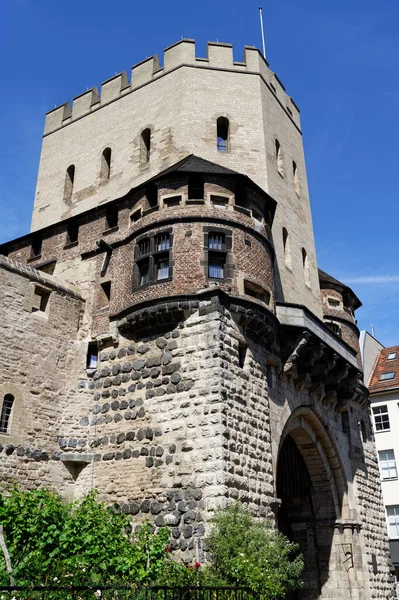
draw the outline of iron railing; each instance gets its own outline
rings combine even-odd
[[[54,586],[0,586],[0,600],[131,600],[257,600],[256,596],[247,588],[233,587],[219,587],[191,586],[179,587],[157,586],[142,588],[135,586],[72,586],[68,587]]]

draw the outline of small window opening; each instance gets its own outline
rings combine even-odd
[[[155,247],[157,252],[169,250],[170,246],[170,237],[168,233],[164,233],[157,236],[156,239]]]
[[[68,202],[69,201],[70,201],[72,197],[74,184],[75,174],[75,165],[71,165],[67,168],[66,172],[64,190],[64,201]]]
[[[101,165],[101,180],[105,181],[109,179],[110,178],[111,166],[111,148],[107,147],[109,148],[105,148],[102,154]]]
[[[264,221],[264,218],[261,212],[256,209],[252,208],[252,215],[255,220],[261,223],[265,222]]]
[[[98,350],[97,343],[95,342],[89,342],[87,352],[86,368],[89,369],[95,369],[97,368],[98,360]]]
[[[244,294],[250,296],[259,300],[263,302],[268,305],[270,304],[271,294],[266,290],[260,286],[248,281],[244,281]]]
[[[225,261],[224,257],[215,256],[213,255],[209,255],[208,260],[208,277],[216,279],[223,279],[224,275],[224,271]]]
[[[284,253],[284,256],[285,264],[287,268],[292,269],[291,257],[290,240],[288,232],[286,228],[283,228],[282,231]]]
[[[394,360],[396,357],[397,353],[396,352],[392,352],[388,354],[387,360]]]
[[[246,344],[242,343],[240,343],[238,349],[238,358],[239,366],[240,368],[244,368],[245,360],[247,351],[247,347]]]
[[[268,388],[270,389],[274,387],[274,376],[273,369],[274,371],[273,365],[269,364],[267,364],[266,367],[266,375]]]
[[[31,241],[31,258],[41,256],[42,250],[42,240],[41,236],[37,235],[33,235]]]
[[[344,433],[349,436],[350,434],[350,420],[349,413],[348,411],[344,411],[342,412],[341,413],[341,421],[342,429],[343,433]]]
[[[48,304],[50,296],[50,291],[43,289],[44,288],[35,287],[32,308],[32,312],[40,312],[47,313]]]
[[[139,243],[139,256],[141,257],[146,255],[149,254],[150,250],[150,238],[146,238],[140,242]]]
[[[393,379],[395,375],[395,372],[384,372],[386,373],[382,373],[379,379],[381,381]]]
[[[302,253],[303,269],[304,279],[306,286],[310,288],[310,278],[309,265],[309,261],[308,256],[306,251],[303,247],[302,249]]]
[[[65,243],[70,244],[74,243],[78,241],[79,227],[77,221],[73,221],[68,224],[67,233],[67,239]]]
[[[217,120],[217,150],[220,152],[229,152],[229,120],[224,117],[219,117]]]
[[[118,226],[118,208],[115,206],[110,206],[106,211],[106,229],[110,229],[114,228]]]
[[[8,431],[12,410],[14,402],[14,396],[10,394],[6,394],[4,397],[2,407],[0,418],[0,433],[6,434]]]
[[[139,264],[139,268],[140,286],[142,286],[147,285],[150,281],[150,274],[149,261],[147,260]]]
[[[141,219],[142,215],[142,211],[143,210],[139,209],[137,210],[131,214],[130,218],[132,223],[136,222]]]
[[[150,158],[151,148],[151,131],[148,127],[142,131],[141,135],[140,144],[140,160],[142,164],[149,162]]]
[[[172,208],[180,205],[181,201],[181,196],[172,196],[174,197],[165,198],[163,202],[164,202],[164,205],[168,208]]]
[[[158,189],[156,185],[155,184],[151,184],[147,186],[146,191],[146,195],[149,206],[152,208],[156,206],[158,202]]]
[[[360,425],[360,429],[362,440],[364,443],[367,442],[368,438],[367,434],[367,430],[365,421],[362,419],[359,424]]]
[[[293,174],[294,188],[298,196],[300,195],[300,185],[298,171],[297,165],[295,161],[292,162]]]
[[[283,160],[282,155],[281,146],[278,140],[276,138],[275,143],[275,156],[277,167],[278,173],[282,176],[284,176]]]
[[[204,199],[204,182],[202,176],[193,176],[189,178],[188,185],[188,199]]]
[[[211,195],[210,198],[211,204],[216,207],[226,208],[227,207],[229,202],[229,198],[222,196],[215,195]]]
[[[224,234],[216,233],[210,233],[208,236],[208,248],[211,250],[223,250],[224,242]]]
[[[342,333],[341,328],[337,323],[331,322],[326,322],[326,326],[336,335],[339,337],[342,337]]]
[[[105,282],[101,284],[101,290],[99,302],[99,307],[102,308],[109,306],[110,301],[111,297],[111,282],[109,281],[110,282]]]
[[[340,300],[335,298],[329,297],[328,299],[328,303],[331,308],[338,309],[340,306]]]
[[[155,260],[155,277],[156,281],[161,281],[159,280],[167,279],[169,276],[169,260],[168,256],[164,257],[160,257]]]

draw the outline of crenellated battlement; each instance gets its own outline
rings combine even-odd
[[[207,42],[207,58],[196,57],[195,48],[195,41],[191,39],[183,39],[164,50],[162,67],[157,55],[152,56],[132,66],[130,83],[126,71],[124,71],[108,79],[101,84],[101,92],[99,94],[96,86],[74,98],[72,108],[69,101],[48,112],[46,118],[44,136],[81,118],[122,97],[160,78],[170,72],[183,66],[205,69],[225,70],[251,74],[259,74],[292,120],[299,128],[299,110],[294,102],[286,92],[284,86],[270,68],[258,48],[250,46],[244,46],[244,62],[234,62],[232,45],[218,42]]]

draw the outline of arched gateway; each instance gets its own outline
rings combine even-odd
[[[277,465],[277,495],[281,502],[277,516],[278,528],[288,537],[299,545],[305,560],[305,568],[303,576],[304,586],[293,598],[303,600],[355,598],[352,583],[356,577],[353,561],[353,539],[346,543],[347,533],[341,524],[348,516],[347,487],[337,451],[326,429],[320,419],[310,407],[299,407],[291,416],[286,424],[281,437]]]

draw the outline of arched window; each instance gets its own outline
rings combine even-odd
[[[298,171],[297,165],[295,161],[293,161],[292,164],[293,172],[293,176],[294,188],[298,196],[300,195],[300,185]]]
[[[1,411],[0,420],[0,433],[8,433],[9,426],[12,409],[14,401],[14,396],[10,394],[6,394],[4,397]]]
[[[107,147],[108,148],[105,148],[102,154],[101,165],[101,180],[104,181],[109,179],[110,177],[111,163],[111,148]]]
[[[69,201],[71,200],[72,196],[74,183],[75,173],[75,165],[71,165],[67,168],[66,173],[65,179],[64,194],[64,201],[68,202]]]
[[[309,266],[309,262],[306,250],[302,247],[302,255],[303,267],[304,279],[306,286],[310,288],[310,277]]]
[[[286,228],[283,228],[282,231],[283,242],[284,252],[285,265],[290,269],[292,268],[291,257],[290,240],[288,232]]]
[[[142,131],[141,135],[140,144],[140,159],[141,163],[146,163],[150,160],[151,144],[151,131],[148,127]]]
[[[224,117],[219,117],[217,120],[217,150],[220,152],[229,152],[229,120]]]
[[[278,140],[276,138],[275,143],[275,156],[277,167],[278,173],[282,176],[284,176],[283,164],[283,160],[282,155],[281,146]]]

